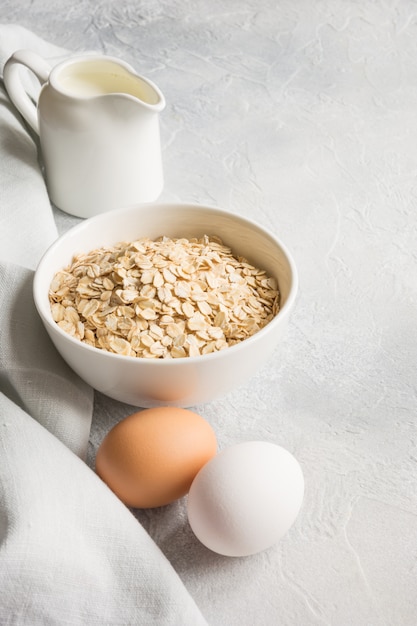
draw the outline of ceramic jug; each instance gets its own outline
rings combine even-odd
[[[4,83],[10,99],[26,121],[39,136],[47,186],[51,201],[60,209],[75,216],[86,218],[110,210],[142,202],[151,202],[157,199],[163,189],[163,178],[159,123],[159,114],[165,106],[164,97],[156,85],[136,73],[130,65],[112,57],[91,55],[72,57],[51,68],[43,58],[28,50],[19,50],[10,57],[4,66]],[[38,100],[35,104],[25,89],[20,70],[21,65],[32,71],[41,84]]]

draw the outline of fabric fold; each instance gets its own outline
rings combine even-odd
[[[0,303],[0,374],[1,388],[5,394],[65,444],[69,449],[82,458],[86,458],[93,408],[93,390],[78,377],[64,362],[52,344],[42,324],[35,307],[32,295],[33,272],[17,265],[0,263],[0,292],[2,296]]]
[[[28,624],[32,626],[61,623],[98,625],[165,624],[198,626],[205,623],[198,610],[166,558],[129,511],[87,466],[44,428],[6,397],[0,393],[0,589],[0,623]]]

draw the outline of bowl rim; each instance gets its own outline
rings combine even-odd
[[[274,327],[290,314],[297,296],[299,283],[297,268],[292,254],[286,245],[270,230],[254,220],[228,210],[214,206],[189,202],[151,202],[137,204],[109,211],[87,218],[70,228],[58,237],[43,253],[35,270],[32,289],[35,306],[41,319],[47,327],[73,345],[97,355],[102,355],[101,358],[116,361],[139,363],[149,363],[149,367],[173,367],[175,363],[192,363],[201,362],[203,357],[205,362],[221,358],[231,351],[233,354],[251,344],[258,341],[259,337],[271,332]],[[120,218],[138,210],[147,209],[176,209],[203,210],[235,219],[256,230],[271,240],[282,252],[290,269],[291,281],[286,301],[271,321],[254,334],[239,342],[222,350],[203,355],[178,357],[174,359],[154,358],[148,358],[116,354],[85,343],[71,336],[57,325],[54,321],[51,314],[46,315],[41,300],[42,296],[39,285],[41,275],[47,265],[49,258],[65,239],[70,238],[85,229],[117,217]]]

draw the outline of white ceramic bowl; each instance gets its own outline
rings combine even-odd
[[[244,383],[267,362],[284,333],[295,300],[298,282],[295,264],[286,247],[271,233],[254,222],[224,210],[192,204],[143,204],[137,206],[105,213],[81,222],[54,242],[41,259],[34,278],[34,297],[36,308],[51,339],[62,357],[79,376],[97,390],[115,399],[136,406],[145,408],[160,405],[188,407],[210,401]],[[58,327],[51,315],[48,292],[54,273],[70,263],[74,254],[144,236],[154,239],[162,235],[173,237],[198,237],[206,234],[219,236],[235,253],[244,256],[254,265],[265,270],[278,280],[280,295],[280,311],[274,319],[255,335],[221,351],[201,356],[175,359],[149,359],[118,355],[92,347],[72,337]]]

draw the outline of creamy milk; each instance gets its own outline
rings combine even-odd
[[[140,79],[123,72],[112,71],[112,66],[105,72],[100,64],[96,71],[86,71],[87,67],[79,66],[77,72],[77,67],[73,65],[70,72],[68,70],[62,72],[58,79],[59,86],[68,93],[76,97],[82,98],[86,98],[108,94],[121,93],[132,95],[149,104],[155,104],[157,101],[157,96],[154,91],[145,82]]]

